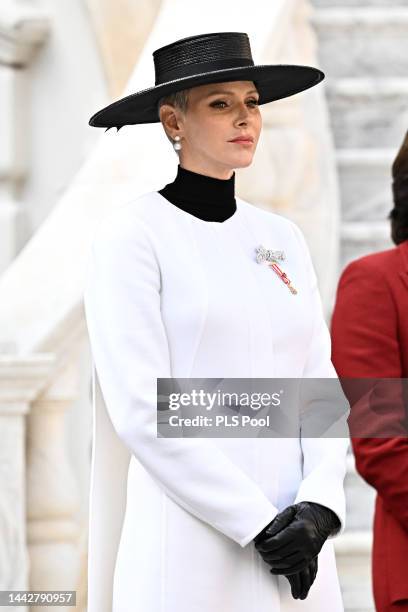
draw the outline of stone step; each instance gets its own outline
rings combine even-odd
[[[385,6],[382,8],[378,7],[360,8],[326,8],[315,11],[310,20],[317,32],[319,43],[319,62],[324,72],[331,77],[345,77],[408,76],[408,7],[393,7]]]
[[[336,556],[336,563],[345,610],[348,612],[374,612],[375,609],[372,592],[371,567],[372,533],[369,531],[346,531],[342,535],[333,539]]]
[[[311,4],[316,7],[359,7],[357,8],[366,7],[408,7],[408,0],[311,0]]]
[[[408,79],[400,78],[370,79],[351,78],[327,80],[326,91],[335,143],[337,148],[379,148],[377,147],[394,148],[399,147],[408,127]]]
[[[397,153],[398,149],[339,149],[336,153],[341,199],[341,217],[344,222],[366,222],[386,220],[389,212],[393,206],[392,189],[391,167]]]
[[[341,252],[339,266],[339,272],[351,261],[367,254],[380,251],[391,248],[395,246],[390,237],[390,226],[389,222],[380,221],[371,223],[357,222],[349,222],[341,224],[340,232],[341,238]]]
[[[341,224],[341,239],[358,242],[382,241],[386,241],[390,227],[388,222],[379,221],[377,222],[373,222],[368,224],[364,222],[345,222]]]
[[[372,549],[373,532],[369,530],[356,530],[354,531],[346,529],[343,534],[333,539],[334,546],[337,558],[346,557],[350,555],[357,555],[363,557],[370,556]]]

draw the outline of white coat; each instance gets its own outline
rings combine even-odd
[[[156,377],[212,378],[337,377],[330,358],[331,344],[308,247],[298,226],[281,215],[265,211],[237,197],[237,212],[223,223],[203,221],[176,207],[154,190],[122,206],[103,219],[94,236],[84,297],[85,312],[94,363],[94,435],[90,503],[88,574],[88,612],[289,612],[297,610],[319,612],[344,612],[334,556],[333,537],[327,539],[319,555],[319,572],[306,600],[293,600],[286,576],[273,576],[253,545],[252,538],[286,506],[306,499],[331,507],[341,521],[341,534],[345,526],[344,482],[348,438],[161,438],[156,436]],[[280,264],[299,293],[294,295],[269,266],[256,263],[255,249],[260,243],[271,250],[285,250],[286,260]]]

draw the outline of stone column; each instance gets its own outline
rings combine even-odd
[[[78,518],[80,503],[79,493],[67,453],[67,444],[65,436],[65,414],[76,397],[77,378],[78,370],[76,360],[70,360],[53,379],[52,384],[33,402],[27,420],[27,537],[31,564],[29,578],[30,590],[76,590],[80,578],[81,546],[80,533],[81,529]],[[71,611],[76,608],[62,606],[32,607],[32,612]]]
[[[23,2],[16,0],[2,0],[0,14],[0,132],[1,136],[0,159],[0,273],[7,267],[22,246],[21,226],[22,220],[18,199],[18,191],[27,172],[27,153],[29,149],[29,125],[27,120],[29,107],[27,101],[29,97],[29,86],[26,68],[32,60],[38,47],[42,44],[48,33],[49,21],[46,15],[40,11],[34,2]]]
[[[29,557],[26,545],[26,454],[25,450],[26,416],[29,412],[31,402],[37,394],[48,374],[54,357],[47,355],[42,355],[26,358],[4,355],[0,355],[0,466],[0,532],[1,536],[0,559],[0,590],[29,590]],[[28,610],[24,605],[11,608],[20,612]]]

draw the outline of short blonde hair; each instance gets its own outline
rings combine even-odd
[[[165,104],[169,104],[179,109],[184,115],[187,111],[188,105],[188,94],[191,89],[184,89],[186,90],[177,91],[161,98],[160,99],[157,105],[157,109],[159,120],[160,118],[160,110],[161,106]],[[171,137],[165,132],[167,137],[171,143],[173,142]]]

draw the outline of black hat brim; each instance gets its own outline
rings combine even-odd
[[[195,86],[217,82],[226,82],[236,80],[249,80],[253,81],[259,93],[259,105],[288,97],[306,90],[316,85],[325,78],[324,73],[317,68],[309,66],[285,64],[261,65],[229,68],[181,78],[142,90],[122,98],[101,109],[92,116],[89,121],[89,126],[106,128],[115,127],[119,128],[125,125],[129,125],[160,122],[157,106],[160,98],[166,95]]]

